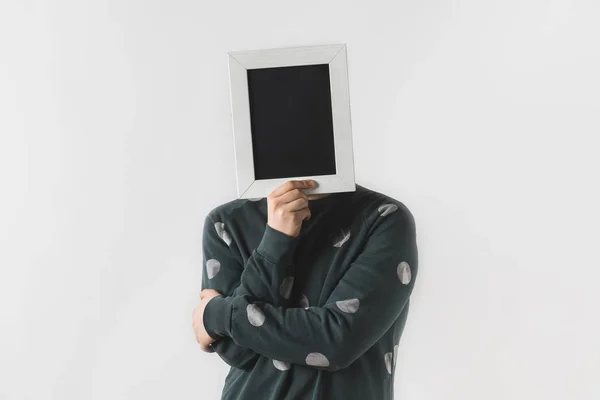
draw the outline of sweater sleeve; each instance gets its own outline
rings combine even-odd
[[[297,243],[297,239],[280,232],[266,225],[264,234],[257,248],[253,250],[248,260],[244,263],[237,248],[237,244],[225,221],[216,221],[210,214],[205,218],[202,240],[203,256],[202,289],[212,288],[227,296],[245,295],[268,302],[276,306],[287,306],[294,280],[292,258]],[[237,344],[229,337],[222,337],[206,326],[208,334],[216,340],[212,345],[212,349],[228,364],[237,368],[244,369],[252,367],[260,355],[248,348],[243,347]]]
[[[332,371],[347,367],[376,343],[398,318],[408,301],[416,280],[418,265],[418,253],[414,220],[409,210],[398,207],[396,212],[380,214],[368,228],[368,238],[360,255],[356,258],[322,307],[288,308],[267,302],[248,294],[214,298],[207,305],[205,311],[211,316],[207,320],[212,330],[233,339],[239,345],[251,349],[264,356],[285,362],[314,367]]]

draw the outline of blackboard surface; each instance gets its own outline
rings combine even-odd
[[[290,178],[304,176],[336,174],[329,67],[328,63],[298,66],[252,69],[247,69],[255,179]]]

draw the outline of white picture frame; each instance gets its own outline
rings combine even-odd
[[[355,179],[347,61],[347,49],[345,44],[331,44],[296,47],[288,47],[227,52],[230,82],[230,92],[238,198],[262,198],[267,196],[272,190],[291,179],[314,179],[319,183],[318,188],[304,191],[308,194],[330,193],[356,191]],[[329,64],[331,99],[336,171],[335,175],[323,175],[268,179],[255,179],[252,145],[251,121],[247,69],[309,65],[313,64]]]

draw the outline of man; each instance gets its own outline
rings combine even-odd
[[[275,189],[267,198],[256,201],[238,199],[215,208],[206,217],[202,239],[204,260],[201,301],[193,313],[193,325],[197,340],[205,351],[214,351],[232,367],[225,381],[221,399],[252,400],[312,400],[393,399],[393,381],[398,345],[407,317],[409,301],[417,273],[418,255],[414,217],[402,202],[356,184],[356,191],[323,195],[305,195],[304,190],[316,187],[315,181],[290,181]]]

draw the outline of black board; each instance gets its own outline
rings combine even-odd
[[[247,71],[255,179],[293,178],[302,176],[331,175],[336,173],[329,68],[328,64],[309,65],[252,69]]]

